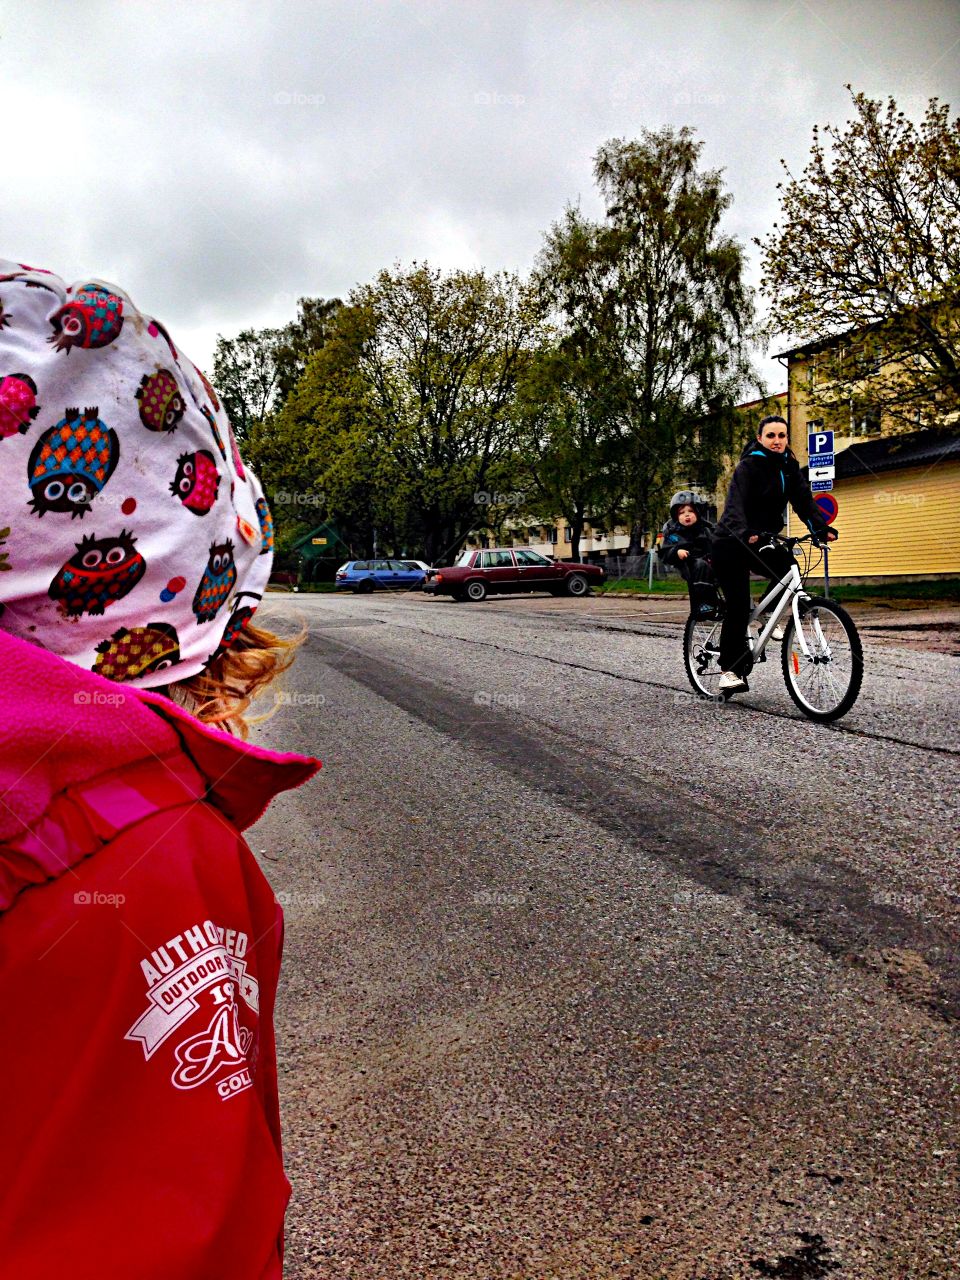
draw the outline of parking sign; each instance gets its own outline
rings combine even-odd
[[[813,457],[825,454],[834,454],[834,433],[831,429],[813,432],[808,433],[808,456]]]

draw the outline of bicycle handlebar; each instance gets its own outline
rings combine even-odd
[[[778,542],[790,548],[805,542],[810,542],[818,546],[822,546],[826,545],[826,538],[822,542],[819,536],[813,533],[809,533],[799,537],[789,536],[785,536],[778,534],[769,534],[769,542],[762,545],[768,545]]]

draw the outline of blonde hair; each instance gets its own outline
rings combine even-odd
[[[275,698],[272,709],[254,717],[245,716],[247,709],[293,662],[296,651],[307,635],[303,626],[297,635],[287,638],[249,622],[234,637],[230,647],[198,674],[168,687],[169,696],[202,722],[216,725],[244,739],[248,736],[250,726],[268,720],[279,707],[279,698]]]

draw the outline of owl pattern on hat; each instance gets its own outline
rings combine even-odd
[[[5,572],[0,575],[0,625],[106,677],[148,687],[169,683],[171,665],[181,680],[199,672],[241,632],[266,588],[272,560],[272,523],[260,485],[241,457],[225,409],[207,378],[179,351],[163,324],[142,314],[119,287],[90,278],[73,288],[48,271],[0,260],[0,510],[11,531],[4,544]],[[84,536],[69,532],[84,521]]]
[[[72,517],[81,517],[91,510],[91,501],[100,494],[117,466],[120,448],[117,433],[100,420],[98,407],[85,408],[82,417],[78,408],[67,408],[63,418],[41,435],[31,453],[28,463],[28,482],[31,493],[30,509],[41,518],[48,511],[69,512]]]
[[[25,434],[29,429],[32,422],[40,413],[40,407],[36,402],[37,387],[32,378],[22,373],[15,373],[0,378],[0,439],[18,433]]]
[[[92,348],[103,347],[116,340],[123,326],[123,303],[120,297],[99,285],[89,283],[84,285],[49,318],[55,332],[48,339],[58,351],[69,352],[73,347]]]

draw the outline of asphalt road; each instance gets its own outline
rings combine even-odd
[[[287,1168],[295,1189],[288,1216],[286,1277],[340,1280],[605,1280],[610,1277],[717,1280],[763,1276],[900,1280],[960,1276],[959,1135],[960,936],[956,624],[898,633],[890,618],[863,615],[867,671],[859,703],[837,727],[813,726],[789,702],[776,661],[757,668],[750,693],[723,707],[693,699],[682,669],[679,601],[497,599],[473,606],[415,596],[359,597],[271,597],[271,609],[310,630],[275,716],[254,738],[321,756],[319,780],[278,801],[250,838],[287,911],[286,957],[278,1021]]]

